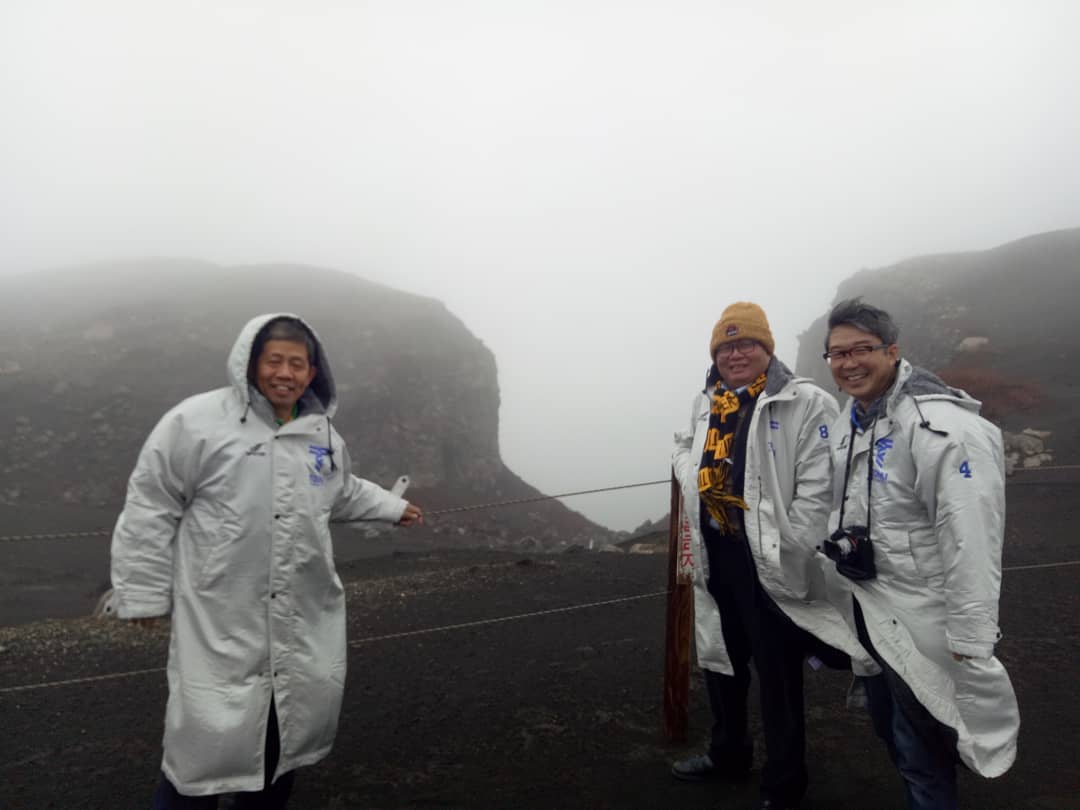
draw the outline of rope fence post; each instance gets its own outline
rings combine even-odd
[[[685,522],[678,483],[673,472],[671,480],[671,500],[669,524],[669,548],[663,696],[663,733],[668,742],[681,743],[687,741],[689,722],[690,647],[693,618],[692,558],[690,554],[688,526]]]

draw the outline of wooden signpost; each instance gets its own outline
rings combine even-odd
[[[681,495],[673,473],[671,483],[671,505],[669,527],[669,544],[663,713],[663,734],[669,742],[685,742],[688,736],[691,639],[693,624],[693,560],[691,552],[689,524],[683,513]]]

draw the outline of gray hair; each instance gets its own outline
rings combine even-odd
[[[844,325],[850,326],[879,338],[883,344],[890,345],[897,343],[899,335],[899,328],[889,313],[881,309],[865,303],[858,297],[838,302],[831,311],[828,317],[825,348],[828,352],[828,338],[834,328]]]

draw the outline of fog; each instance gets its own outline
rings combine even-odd
[[[294,261],[341,268],[399,288],[441,299],[496,354],[502,398],[500,437],[504,460],[520,476],[548,493],[667,478],[672,431],[682,425],[706,371],[710,329],[728,302],[753,299],[768,311],[780,357],[793,366],[797,335],[828,307],[841,278],[918,254],[988,248],[1025,235],[1080,224],[1080,50],[1074,46],[1080,10],[1071,2],[604,2],[600,0],[485,2],[195,2],[8,0],[0,5],[0,223],[0,273],[6,275],[59,265],[145,256],[183,256],[227,263]],[[599,522],[623,530],[667,511],[667,488],[660,486],[565,501]]]

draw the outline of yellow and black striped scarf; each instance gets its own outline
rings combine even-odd
[[[748,508],[743,498],[731,492],[730,481],[737,420],[733,418],[743,405],[753,401],[764,389],[766,384],[766,375],[762,374],[739,393],[716,386],[712,396],[708,431],[698,475],[699,496],[724,535],[731,533],[732,529],[727,512],[728,506],[736,506],[744,510]]]

